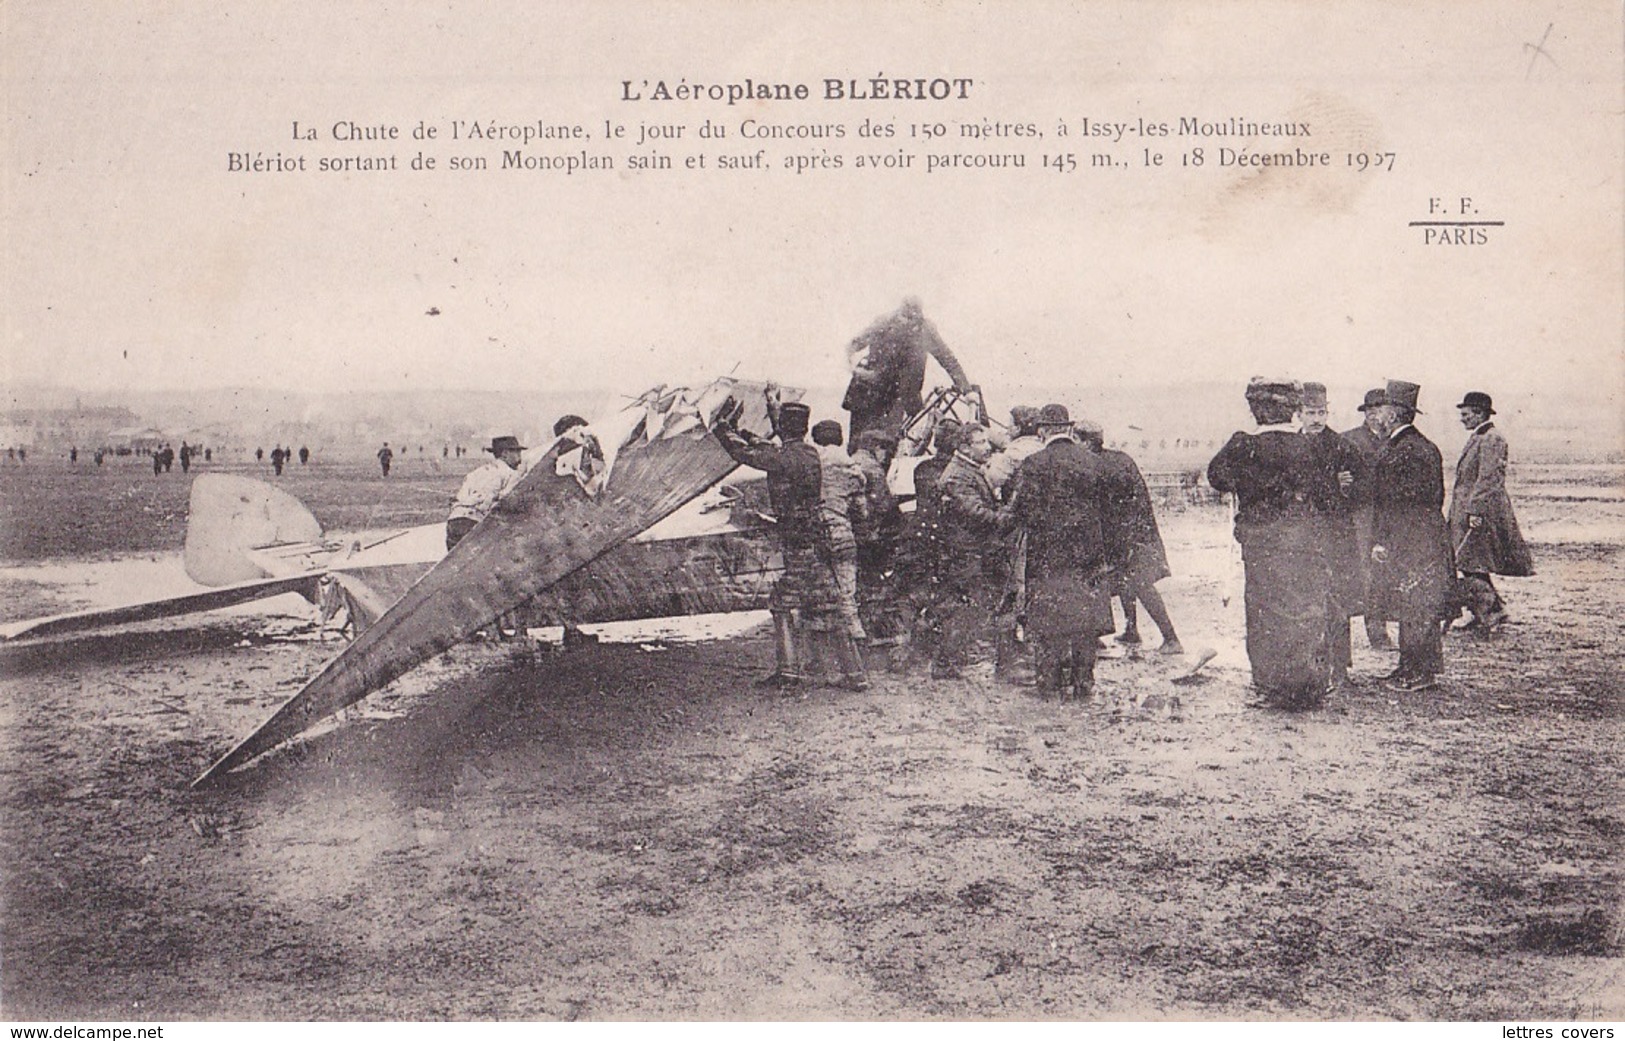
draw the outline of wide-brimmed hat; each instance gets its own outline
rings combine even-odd
[[[1039,411],[1037,425],[1041,427],[1050,427],[1059,426],[1070,427],[1072,423],[1068,409],[1063,404],[1045,404]]]
[[[1488,393],[1473,391],[1465,394],[1462,401],[1458,403],[1457,408],[1472,408],[1480,410],[1492,415],[1497,413],[1492,406],[1492,398]]]
[[[1358,411],[1367,412],[1372,408],[1381,406],[1387,403],[1386,391],[1381,388],[1374,388],[1366,392],[1363,403],[1358,407]]]
[[[1400,380],[1387,380],[1385,395],[1387,404],[1403,407],[1422,415],[1421,410],[1417,407],[1419,399],[1420,385]]]
[[[523,452],[527,446],[521,445],[516,437],[511,435],[493,437],[490,447],[485,450],[494,455],[499,455],[506,451],[512,450]]]

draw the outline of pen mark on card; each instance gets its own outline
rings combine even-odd
[[[1538,45],[1525,42],[1523,46],[1526,51],[1530,52],[1530,60],[1526,75],[1526,80],[1530,78],[1539,59],[1544,56],[1556,69],[1560,67],[1552,56],[1545,48],[1555,23],[1549,23]]]

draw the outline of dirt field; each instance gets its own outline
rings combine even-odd
[[[1169,686],[1176,664],[1150,655],[1102,662],[1096,700],[1060,705],[993,682],[985,664],[961,682],[879,674],[873,691],[766,695],[749,684],[772,656],[761,631],[700,643],[643,634],[575,652],[478,643],[457,648],[349,712],[348,718],[201,794],[186,785],[336,652],[296,612],[212,616],[0,653],[0,1016],[17,1019],[1232,1018],[1578,1020],[1625,1018],[1621,669],[1625,654],[1625,500],[1617,466],[1520,470],[1513,492],[1541,574],[1503,583],[1516,622],[1491,642],[1451,635],[1446,685],[1423,696],[1395,696],[1373,681],[1394,664],[1356,639],[1357,691],[1301,716],[1249,709],[1228,519],[1212,507],[1163,514],[1175,576],[1161,586],[1187,645],[1221,651],[1199,686]],[[178,469],[164,487],[135,471],[74,476],[32,464],[5,470],[0,612],[7,619],[107,601],[109,587],[174,571],[185,491]],[[385,483],[358,470],[295,474],[287,485],[335,529],[408,523],[439,515],[458,478],[424,468]]]

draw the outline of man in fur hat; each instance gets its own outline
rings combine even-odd
[[[1255,377],[1246,388],[1246,400],[1258,426],[1254,432],[1236,432],[1209,464],[1208,479],[1214,490],[1233,493],[1237,499],[1234,533],[1243,553],[1247,651],[1254,685],[1264,706],[1289,709],[1311,708],[1319,705],[1330,683],[1328,631],[1331,573],[1321,538],[1321,526],[1314,505],[1320,474],[1313,447],[1294,421],[1302,407],[1302,388],[1296,381]]]
[[[1487,635],[1507,620],[1506,608],[1492,581],[1491,574],[1524,577],[1534,574],[1531,557],[1518,525],[1505,485],[1508,456],[1508,444],[1489,417],[1495,414],[1490,395],[1477,391],[1467,393],[1457,407],[1461,424],[1471,432],[1457,466],[1449,513],[1450,539],[1457,569],[1461,572],[1460,592],[1474,618],[1467,626]]]

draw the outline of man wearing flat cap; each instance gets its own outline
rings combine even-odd
[[[454,500],[446,525],[446,544],[448,551],[457,545],[476,525],[493,510],[497,502],[517,485],[522,475],[519,469],[524,448],[513,435],[494,437],[488,450],[494,458],[468,473]]]
[[[1412,424],[1418,413],[1419,385],[1391,379],[1386,386],[1381,425],[1388,435],[1373,472],[1372,495],[1374,510],[1373,591],[1380,607],[1399,623],[1399,666],[1386,680],[1391,689],[1415,693],[1434,687],[1443,668],[1441,622],[1449,616],[1454,580],[1451,546],[1443,513],[1444,497],[1442,459],[1439,449]]]
[[[770,501],[785,567],[769,598],[774,630],[776,664],[773,672],[761,681],[764,686],[796,686],[805,680],[799,636],[804,640],[809,657],[833,656],[843,687],[863,690],[869,683],[842,609],[842,599],[836,576],[834,552],[821,508],[822,470],[818,451],[806,441],[810,418],[809,406],[799,402],[778,403],[776,390],[769,389],[768,408],[779,443],[774,444],[736,427],[741,406],[730,398],[713,430],[724,448],[735,461],[766,473]]]
[[[1215,490],[1234,494],[1237,502],[1234,533],[1243,553],[1247,649],[1255,688],[1264,706],[1288,709],[1312,708],[1321,702],[1329,685],[1328,617],[1331,600],[1331,570],[1325,554],[1315,501],[1321,478],[1314,447],[1294,423],[1303,406],[1302,387],[1295,381],[1254,377],[1246,388],[1246,400],[1258,426],[1254,432],[1236,432],[1208,465],[1208,480]]]
[[[1036,685],[1041,694],[1087,696],[1092,693],[1098,638],[1112,631],[1109,570],[1101,519],[1106,488],[1101,462],[1074,439],[1068,409],[1053,403],[1041,408],[1037,428],[1046,445],[1021,464],[1013,481],[1010,509],[1027,538],[1025,570],[1027,629],[1034,641]]]
[[[1387,630],[1387,621],[1371,593],[1372,568],[1370,554],[1373,543],[1373,525],[1374,509],[1370,497],[1370,476],[1374,471],[1377,458],[1386,442],[1381,426],[1382,414],[1380,407],[1387,401],[1385,388],[1374,388],[1366,392],[1363,402],[1358,408],[1364,418],[1363,424],[1340,435],[1355,449],[1361,459],[1363,471],[1367,476],[1366,487],[1354,506],[1353,517],[1359,560],[1354,578],[1359,595],[1356,613],[1363,613],[1364,626],[1370,648],[1380,650],[1393,650],[1393,645]]]
[[[1518,525],[1505,485],[1508,456],[1507,442],[1489,418],[1495,414],[1490,395],[1475,390],[1466,394],[1457,407],[1461,423],[1472,433],[1464,447],[1456,471],[1449,513],[1450,539],[1457,569],[1461,572],[1460,592],[1474,618],[1467,628],[1478,629],[1481,635],[1487,635],[1507,620],[1506,609],[1492,581],[1491,574],[1526,578],[1534,573],[1531,557]]]

